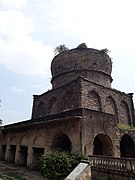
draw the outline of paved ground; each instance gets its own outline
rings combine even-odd
[[[15,166],[14,164],[8,163],[4,161],[0,161],[0,175],[13,174],[17,174],[23,178],[21,179],[28,180],[45,180],[45,179],[41,177],[40,172],[36,171],[28,171],[26,168],[22,167]],[[15,179],[17,178],[13,179],[15,180],[19,180],[20,178]],[[3,180],[1,177],[0,180]]]

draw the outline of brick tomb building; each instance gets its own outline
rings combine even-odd
[[[112,76],[111,78],[112,62],[107,53],[102,50],[98,50],[84,47],[85,48],[81,48],[77,48],[63,52],[53,58],[51,66],[52,80],[51,79],[52,89],[40,95],[34,95],[34,99],[31,119],[29,120],[16,123],[5,126],[0,137],[0,159],[13,162],[17,164],[26,166],[30,168],[35,168],[37,165],[37,160],[40,154],[45,154],[45,153],[53,150],[68,151],[79,151],[87,155],[98,155],[118,157],[134,157],[134,152],[135,134],[133,129],[125,130],[119,127],[124,124],[129,127],[135,126],[133,101],[131,93],[127,94],[123,92],[111,88]]]

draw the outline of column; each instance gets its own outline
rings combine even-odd
[[[28,152],[27,161],[27,165],[28,169],[32,169],[33,165],[32,167],[33,155],[33,150],[32,146],[28,146]]]
[[[16,148],[15,161],[16,164],[19,164],[20,154],[20,145],[17,145]]]
[[[6,149],[5,160],[8,161],[9,161],[10,157],[10,144],[7,144]]]

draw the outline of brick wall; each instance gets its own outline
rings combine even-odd
[[[92,167],[91,176],[92,176],[92,180],[134,180],[135,178],[135,173],[131,172],[123,172],[123,171],[107,169],[95,168]]]
[[[118,119],[117,121],[121,123],[130,124],[134,124],[134,117],[133,113],[134,111],[133,104],[133,100],[131,95],[114,89],[108,88],[105,87],[92,82],[85,79],[83,79],[82,82],[82,107],[90,109],[89,108],[91,107],[90,104],[92,101],[89,97],[88,97],[91,92],[95,92],[96,96],[97,94],[97,99],[99,103],[98,105],[96,102],[97,101],[93,99],[93,103],[92,103],[93,109],[94,109],[98,108],[94,106],[101,106],[101,111],[104,112],[112,114],[115,114]]]
[[[56,56],[53,60],[51,66],[52,78],[52,82],[53,88],[59,87],[60,86],[69,82],[75,78],[82,76],[94,82],[96,82],[110,88],[112,80],[111,77],[112,64],[111,60],[107,54],[101,52],[101,51],[94,49],[87,48],[85,49],[77,49],[77,48],[69,51],[63,52]]]

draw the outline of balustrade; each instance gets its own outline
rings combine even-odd
[[[96,156],[89,156],[89,161],[91,166],[101,168],[116,170],[125,171],[130,171],[135,172],[135,159],[131,158],[118,158],[112,157]]]

